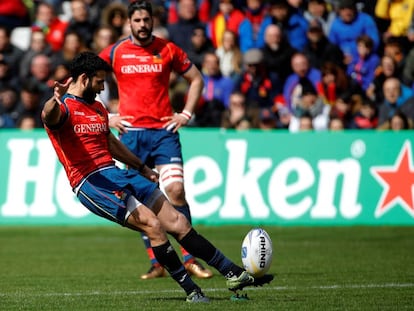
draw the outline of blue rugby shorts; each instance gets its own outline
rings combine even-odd
[[[179,138],[179,134],[162,129],[152,129],[128,128],[128,132],[121,135],[120,140],[136,155],[145,163],[150,167],[155,167],[155,165],[176,164],[183,164],[181,145]]]
[[[127,207],[127,203],[131,196],[151,209],[155,201],[162,193],[158,188],[157,184],[150,181],[140,174],[135,170],[127,170],[121,169],[115,166],[110,166],[95,171],[87,176],[74,190],[81,203],[93,213],[114,222],[125,225],[126,220],[130,213]]]

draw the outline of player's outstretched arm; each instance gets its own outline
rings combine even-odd
[[[56,81],[54,83],[54,96],[47,100],[43,108],[41,116],[43,121],[47,126],[51,126],[55,125],[59,122],[61,115],[61,111],[59,107],[60,103],[60,99],[66,92],[68,88],[70,83],[72,82],[72,78],[70,78],[64,83],[60,83]]]
[[[58,101],[56,100],[55,96],[53,96],[47,101],[46,102],[42,111],[41,117],[46,126],[50,127],[51,126],[55,125],[59,122],[61,115],[61,111],[59,107],[60,105]]]

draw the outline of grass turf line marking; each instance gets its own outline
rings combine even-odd
[[[112,291],[108,292],[104,291],[99,291],[63,293],[25,293],[21,292],[7,293],[0,293],[0,297],[20,296],[23,297],[54,297],[58,296],[67,297],[88,296],[113,295],[143,295],[164,293],[167,294],[184,293],[180,288],[175,290],[147,290],[125,291]],[[382,284],[361,284],[339,285],[312,286],[304,287],[286,286],[245,288],[244,290],[250,291],[267,290],[273,290],[284,291],[302,289],[336,290],[357,288],[361,289],[382,288],[410,288],[414,287],[414,283],[386,283]],[[204,288],[203,292],[214,292],[223,291],[226,289],[218,288]]]

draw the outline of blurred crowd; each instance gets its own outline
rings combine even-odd
[[[400,130],[414,128],[414,0],[388,0],[366,1],[344,0],[153,0],[154,16],[154,35],[173,41],[187,53],[190,59],[202,72],[205,84],[202,96],[189,126],[240,129],[258,128],[269,130],[285,129],[293,132],[309,130],[383,129]],[[52,94],[53,81],[64,81],[68,76],[68,63],[79,52],[90,50],[98,53],[105,47],[129,35],[127,8],[129,1],[93,0],[15,0],[0,2],[0,128],[17,128],[28,129],[42,127],[40,113],[43,104]],[[170,95],[174,110],[181,111],[186,95],[186,83],[173,73],[170,80]],[[116,83],[110,76],[100,97],[110,113],[116,113],[118,98]]]

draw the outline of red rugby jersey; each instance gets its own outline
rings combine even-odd
[[[82,179],[92,172],[99,168],[115,164],[108,149],[108,134],[109,130],[107,110],[99,101],[92,104],[87,104],[77,97],[72,95],[66,95],[62,98],[63,104],[59,105],[62,112],[62,117],[60,123],[52,128],[45,127],[59,160],[62,164],[66,172],[71,186],[74,187],[79,184]]]
[[[135,118],[129,121],[134,127],[149,128],[161,128],[165,121],[161,121],[160,118],[166,116],[171,116],[173,112],[169,97],[169,78],[172,71],[182,74],[189,70],[192,64],[187,55],[184,51],[173,43],[156,37],[148,46],[141,46],[134,44],[130,37],[117,42],[102,51],[99,56],[109,63],[113,68],[118,83],[119,97],[119,111],[120,115],[130,115]]]

